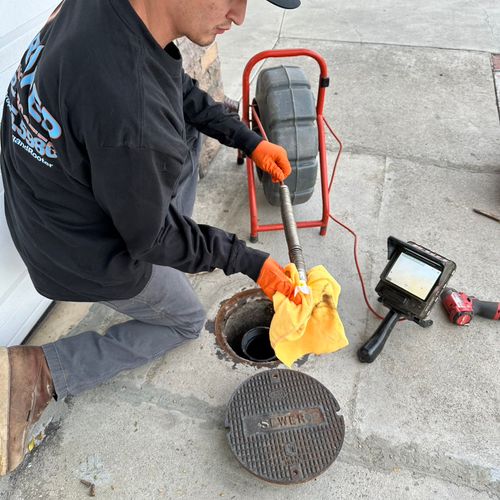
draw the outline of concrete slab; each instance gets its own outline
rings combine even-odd
[[[443,0],[439,2],[428,0],[417,3],[410,0],[397,1],[391,0],[383,0],[368,4],[362,0],[341,0],[333,2],[325,2],[321,0],[308,0],[301,8],[286,15],[282,33],[282,37],[288,37],[336,41],[350,41],[364,43],[378,43],[398,45],[421,46],[498,52],[500,47],[500,6],[493,0],[480,0],[473,2],[462,0]]]
[[[355,372],[359,367],[355,357],[355,351],[365,330],[366,316],[352,258],[352,237],[347,233],[339,231],[331,224],[327,237],[319,237],[319,230],[312,229],[301,232],[304,238],[304,256],[308,266],[325,264],[343,287],[339,310],[350,336],[351,346],[334,355],[311,359],[307,364],[307,372],[320,378],[341,402],[343,413],[350,419],[353,415],[354,409],[356,377],[344,377],[343,373]],[[202,223],[213,223],[215,219],[219,227],[247,238],[250,232],[245,169],[236,165],[234,151],[224,148],[218,156],[217,172],[206,177],[200,185],[194,217]],[[343,175],[355,180],[364,169],[370,169],[370,174],[362,177],[357,187],[365,193],[362,203],[362,210],[376,218],[380,203],[385,165],[384,159],[364,156],[346,155]],[[210,274],[193,277],[196,289],[206,298],[210,297],[210,302],[207,306],[209,320],[214,320],[221,302],[242,289],[256,286],[253,282],[244,276],[236,276],[228,280],[221,271]],[[281,263],[288,262],[288,253],[283,232],[259,233],[259,242],[250,245],[270,253]],[[317,191],[310,202],[295,208],[297,220],[318,218],[321,212],[319,190],[317,183]],[[265,223],[280,221],[279,208],[267,205],[260,184],[257,191],[260,222]],[[342,189],[339,184],[339,189],[334,192],[335,206],[348,207],[352,194],[344,183]],[[360,261],[367,273],[371,273],[366,250],[370,243],[364,239],[365,245],[360,254]],[[349,215],[349,210],[342,210],[338,216],[350,224],[353,220]],[[212,382],[212,374],[207,374],[211,386],[216,385],[222,374],[214,373]],[[243,369],[245,378],[255,372],[239,366],[237,372]],[[357,229],[362,232],[366,225],[362,223]],[[217,205],[214,213],[210,205]],[[205,349],[210,349],[211,339]],[[217,370],[215,362],[211,369]],[[339,183],[343,180],[339,172]],[[238,376],[232,372],[231,377]]]
[[[98,496],[104,498],[373,498],[415,499],[440,498],[484,499],[500,496],[499,389],[497,370],[500,359],[497,324],[477,317],[467,330],[450,325],[439,306],[432,313],[435,325],[426,331],[413,324],[399,324],[379,359],[370,366],[357,363],[356,350],[378,325],[365,308],[353,262],[351,235],[331,223],[326,238],[313,229],[300,231],[307,265],[324,264],[343,286],[339,308],[351,345],[337,354],[312,358],[299,368],[325,384],[337,398],[346,420],[346,442],[335,465],[315,481],[289,489],[257,481],[239,466],[226,445],[223,417],[226,404],[237,386],[259,368],[234,363],[216,346],[212,322],[222,301],[255,284],[244,276],[227,277],[220,271],[190,277],[209,314],[203,337],[142,368],[122,374],[109,383],[58,405],[59,412],[48,440],[18,472],[0,479],[0,498],[87,498],[88,492],[79,479],[95,481]],[[327,113],[346,145],[331,199],[333,213],[360,234],[359,257],[371,302],[375,302],[373,290],[386,261],[386,237],[390,235],[417,241],[456,261],[459,267],[450,284],[486,299],[498,299],[498,223],[471,212],[473,207],[498,211],[499,124],[489,56],[478,52],[407,48],[384,45],[316,41],[324,19],[315,18],[320,2],[310,0],[300,11],[285,13],[286,30],[299,14],[308,31],[302,40],[280,39],[279,47],[308,46],[323,54],[332,68],[333,86],[328,92]],[[208,223],[247,237],[249,228],[245,169],[235,165],[235,152],[223,147],[200,185],[194,218],[200,223]],[[406,6],[411,45],[419,45],[450,32],[449,43],[487,45],[497,38],[496,3],[463,4],[431,37],[429,31],[453,4]],[[236,93],[246,60],[257,51],[274,45],[280,33],[281,12],[265,2],[250,2],[251,36],[243,28],[221,36],[221,58]],[[403,11],[391,4],[392,22],[387,12],[374,17],[371,6],[363,6],[362,29],[381,35],[377,42],[392,43],[404,34],[396,17]],[[70,334],[93,329],[101,332],[124,317],[96,304]],[[269,251],[281,263],[288,261],[283,233],[262,233],[256,247]],[[296,219],[318,218],[321,207],[317,191],[310,203],[296,207]],[[259,186],[258,201],[262,223],[279,220],[278,210],[267,205]],[[344,17],[336,16],[346,29],[358,6],[356,2],[343,6]],[[494,26],[489,40],[477,13],[483,8]],[[329,166],[333,164],[335,145],[329,141]],[[311,81],[316,77],[310,64],[304,64]],[[321,2],[326,12],[333,7]]]
[[[139,391],[115,381],[76,399],[66,408],[66,416],[60,428],[46,443],[44,451],[35,453],[29,467],[11,477],[12,494],[8,498],[15,500],[38,498],[88,498],[88,489],[80,483],[81,478],[96,484],[96,497],[129,499],[146,498],[213,498],[283,500],[292,496],[296,498],[373,498],[374,491],[379,497],[417,499],[433,497],[442,498],[487,499],[489,495],[461,486],[451,485],[439,479],[416,474],[400,469],[382,472],[340,460],[327,473],[308,483],[291,487],[276,486],[256,479],[241,468],[231,454],[221,422],[224,408],[208,404],[205,400],[191,399],[164,389],[155,391],[146,385]],[[175,376],[169,380],[175,384]]]
[[[497,489],[500,441],[499,434],[491,431],[497,427],[500,394],[496,364],[490,361],[499,356],[497,324],[477,317],[468,329],[460,329],[450,324],[440,307],[433,312],[434,326],[425,331],[413,324],[403,324],[388,343],[381,358],[361,374],[358,388],[355,420],[362,440],[375,441],[381,431],[395,449],[408,449],[411,460],[419,470],[440,468],[442,478],[449,474],[465,476],[469,485],[485,484]],[[388,160],[378,230],[380,237],[391,234],[418,242],[455,261],[458,268],[450,284],[459,289],[468,289],[476,295],[491,299],[498,293],[498,239],[494,235],[498,228],[471,211],[479,196],[486,206],[493,206],[498,198],[498,175],[443,169],[407,162]],[[386,256],[373,252],[374,266],[382,270]],[[370,320],[368,327],[375,328],[375,322]],[[374,399],[384,403],[377,408]]]
[[[334,127],[345,144],[347,151],[409,159],[440,166],[465,167],[473,170],[488,171],[500,169],[500,130],[490,56],[486,54],[429,49],[336,43],[304,40],[281,39],[277,48],[303,47],[314,50],[324,57],[329,67],[332,83],[326,94],[325,116]],[[318,79],[317,64],[308,57],[284,60],[274,60],[270,65],[284,61],[288,64],[297,64],[305,70],[314,86]],[[329,138],[329,147],[334,147],[333,141]]]
[[[375,365],[359,365],[354,354],[361,341],[369,336],[377,323],[367,316],[353,268],[351,236],[331,226],[325,239],[314,230],[300,231],[308,264],[325,263],[343,286],[339,309],[352,345],[339,353],[310,359],[301,369],[324,383],[339,400],[347,427],[346,442],[337,463],[315,481],[292,489],[295,498],[359,498],[383,491],[388,498],[486,498],[498,491],[498,450],[492,434],[499,405],[495,371],[498,361],[493,324],[483,321],[465,332],[447,324],[443,312],[435,311],[436,326],[426,332],[415,325],[400,325]],[[109,383],[62,404],[59,428],[21,471],[0,480],[0,493],[11,498],[82,498],[88,494],[79,479],[95,481],[99,497],[208,498],[289,498],[290,491],[254,479],[239,467],[226,445],[223,426],[224,409],[234,389],[258,369],[228,360],[215,343],[210,321],[201,339],[133,372],[126,372]],[[464,193],[468,172],[458,172],[451,183],[446,169],[348,153],[343,157],[332,199],[333,211],[361,233],[361,262],[371,291],[385,259],[385,237],[390,233],[438,246],[445,256],[454,250],[454,241],[441,241],[437,230],[443,219],[428,220],[422,212],[412,212],[418,196],[434,214],[451,193],[458,192],[462,203],[445,202],[446,213],[456,218],[470,216],[466,208],[480,191],[488,202],[495,192],[492,174],[473,174],[468,193]],[[200,222],[209,222],[243,235],[248,233],[245,169],[234,164],[234,151],[223,148],[200,186],[195,218]],[[221,301],[254,284],[245,276],[225,277],[221,271],[191,277],[208,311],[209,321],[214,318]],[[97,304],[75,331],[94,328],[99,331],[124,318]],[[270,250],[281,262],[287,261],[283,234],[279,233],[262,234],[256,246]],[[316,195],[311,203],[296,208],[297,216],[308,217],[320,207]],[[465,219],[472,241],[485,231],[481,223]],[[464,244],[460,270],[478,253]],[[262,219],[275,216],[276,209],[263,204],[259,188]],[[494,266],[494,253],[486,246],[484,263]],[[426,185],[440,186],[440,196],[432,196]],[[483,294],[493,290],[495,279],[481,287]],[[409,192],[405,183],[412,182],[414,192]],[[399,206],[398,219],[390,215]],[[403,203],[408,203],[407,211],[400,210]]]
[[[497,490],[499,456],[493,432],[499,398],[495,376],[499,355],[495,345],[496,335],[491,323],[478,321],[465,333],[448,324],[439,309],[433,315],[437,324],[426,332],[415,325],[400,325],[377,362],[367,367],[356,362],[355,351],[362,339],[369,336],[377,323],[367,316],[353,271],[350,236],[331,227],[325,239],[312,230],[301,231],[307,262],[325,264],[343,285],[340,308],[352,346],[336,354],[312,359],[300,368],[325,384],[339,400],[347,425],[346,442],[336,465],[314,482],[292,488],[294,498],[327,498],[334,494],[340,498],[373,498],[373,493],[386,492],[388,498],[453,498],[486,498]],[[14,498],[85,497],[88,492],[78,480],[85,479],[95,481],[99,497],[212,498],[223,496],[234,498],[289,498],[290,491],[255,480],[239,467],[226,444],[223,426],[224,407],[235,388],[258,369],[228,361],[216,344],[209,322],[202,338],[145,367],[122,374],[109,383],[62,404],[60,426],[23,470],[0,482],[0,491]],[[448,170],[347,153],[342,162],[332,200],[335,213],[361,233],[361,261],[372,290],[379,270],[385,262],[385,231],[438,246],[448,256],[455,242],[440,238],[437,229],[443,220],[430,221],[421,213],[401,212],[398,223],[389,214],[404,202],[411,208],[425,185],[446,186],[440,197],[459,191],[464,205],[444,205],[454,217],[474,217],[466,210],[475,193],[483,192],[487,201],[495,193],[491,174],[474,174],[467,199],[463,186],[467,171],[448,181]],[[245,171],[233,163],[235,153],[224,148],[201,185],[195,218],[246,234]],[[254,284],[242,275],[228,280],[221,271],[191,277],[213,320],[222,300]],[[103,306],[92,306],[92,312],[76,330],[95,328],[100,331],[123,318]],[[257,246],[268,249],[281,261],[287,260],[283,234],[263,233]],[[316,195],[311,203],[296,208],[297,215],[308,216],[319,207]],[[424,204],[435,211],[442,201],[424,190]],[[468,218],[465,225],[481,235],[485,228]],[[262,205],[262,217],[272,217],[276,209]],[[459,269],[467,270],[465,254],[471,251],[466,245]],[[353,201],[352,192],[361,193],[359,206]],[[483,248],[493,264],[494,254],[488,246]],[[415,187],[413,192],[402,189],[410,180]],[[140,477],[132,472],[142,463]],[[480,291],[493,290],[494,282]]]
[[[495,359],[500,355],[496,343],[496,324],[478,319],[470,329],[464,331],[450,325],[439,307],[433,312],[435,327],[424,331],[412,323],[399,326],[380,359],[372,366],[359,365],[355,356],[356,349],[376,329],[376,321],[367,315],[353,267],[351,237],[332,225],[326,238],[320,237],[315,230],[301,230],[306,262],[311,266],[321,262],[331,270],[343,287],[339,309],[351,342],[348,348],[336,354],[312,359],[300,368],[327,385],[340,401],[351,432],[347,435],[345,453],[351,460],[369,467],[376,466],[387,470],[404,464],[411,469],[490,491],[498,489],[498,445],[490,430],[496,426],[499,398]],[[343,221],[353,226],[361,236],[360,259],[373,303],[373,289],[386,262],[386,239],[389,234],[419,242],[455,260],[459,268],[452,283],[460,289],[471,283],[478,284],[477,294],[489,298],[494,296],[498,276],[494,239],[484,236],[493,222],[479,217],[470,210],[479,192],[486,207],[492,205],[496,197],[496,174],[473,173],[362,155],[347,154],[343,158],[332,198],[332,211]],[[248,234],[241,221],[248,220],[243,192],[245,179],[233,162],[234,153],[227,150],[220,155],[221,167],[200,186],[199,199],[207,201],[209,194],[217,193],[218,207],[230,206],[227,217],[220,219],[219,225],[239,234]],[[283,234],[261,232],[257,246],[269,251],[282,263],[287,260]],[[223,389],[214,389],[219,381],[229,377],[241,380],[252,374],[252,369],[240,366],[226,377],[213,359],[212,374],[204,375],[212,393]],[[215,316],[220,301],[231,296],[229,284],[218,288],[214,282],[228,283],[222,273],[210,276],[211,318]],[[318,193],[309,204],[296,207],[296,218],[313,218],[320,210]],[[277,219],[277,209],[265,204],[260,188],[258,198],[262,223]],[[209,223],[211,212],[203,201],[197,218]],[[161,367],[153,384],[166,385]],[[208,274],[195,278],[201,291]],[[449,225],[449,219],[463,221],[462,229]],[[204,338],[204,348],[210,350],[210,343]],[[492,272],[481,271],[481,266],[487,266]],[[471,258],[480,251],[481,259]],[[444,364],[449,367],[448,373],[443,373]],[[246,287],[244,278],[238,289]],[[226,188],[218,192],[218,183]],[[383,437],[377,433],[383,428]]]
[[[49,315],[44,318],[36,328],[36,334],[25,341],[26,344],[33,345],[40,345],[55,341],[59,338],[68,334],[83,320],[88,313],[92,304],[88,303],[62,302],[58,302],[53,305]]]
[[[315,50],[324,57],[329,67],[332,84],[327,93],[325,114],[345,142],[347,150],[369,154],[407,158],[443,166],[465,166],[472,169],[487,171],[500,169],[500,150],[499,117],[490,55],[485,53],[408,47],[400,47],[363,43],[340,43],[309,38],[291,39],[282,37],[275,48],[303,47]],[[222,61],[227,61],[224,71],[224,86],[233,92],[232,96],[241,95],[241,78],[245,64],[256,52],[246,45],[241,31],[224,35],[218,42]],[[314,89],[319,78],[316,63],[307,58],[293,58],[280,61],[288,64],[298,64],[306,70]],[[274,47],[269,40],[265,39],[259,49]],[[231,57],[238,46],[238,58]],[[278,64],[280,60],[275,58],[269,64]],[[295,14],[287,13],[285,19]]]
[[[493,0],[479,0],[473,3],[464,1],[448,0],[438,3],[428,0],[416,4],[408,0],[395,2],[391,0],[384,0],[370,6],[360,0],[328,2],[321,0],[310,0],[303,3],[299,9],[282,13],[271,5],[261,2],[249,2],[244,27],[235,27],[229,32],[217,38],[221,58],[222,72],[226,94],[237,100],[241,95],[241,77],[244,65],[256,52],[272,49],[279,38],[290,38],[295,40],[290,44],[299,48],[305,44],[314,48],[321,42],[349,42],[365,45],[405,45],[411,47],[422,47],[479,51],[500,53],[500,6]],[[449,57],[458,56],[461,52],[453,51]],[[460,73],[461,69],[458,63],[456,71]]]

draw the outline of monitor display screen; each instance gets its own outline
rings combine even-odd
[[[401,253],[394,263],[388,274],[385,277],[386,281],[394,284],[406,291],[423,300],[426,299],[441,274],[440,270],[406,253]]]

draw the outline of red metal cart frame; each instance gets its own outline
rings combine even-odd
[[[326,152],[326,145],[323,112],[326,88],[329,84],[327,65],[323,57],[316,52],[306,49],[280,49],[260,52],[250,59],[244,69],[242,82],[243,90],[242,102],[243,100],[242,121],[251,129],[250,110],[252,108],[252,121],[255,121],[265,138],[264,132],[255,108],[250,103],[250,78],[252,70],[257,63],[268,58],[282,58],[304,56],[310,57],[316,60],[320,68],[320,73],[316,107],[318,135],[318,145],[323,207],[321,220],[297,221],[297,228],[320,227],[320,235],[325,236],[329,220],[329,199],[328,172]],[[251,158],[247,156],[246,161],[251,230],[250,235],[250,241],[257,242],[259,232],[283,230],[283,224],[259,224],[256,197],[256,190],[253,163]],[[242,159],[242,153],[239,151],[239,159]]]

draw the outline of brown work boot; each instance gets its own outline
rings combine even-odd
[[[43,351],[41,347],[20,346],[8,348],[0,348],[0,476],[12,471],[22,462],[25,455],[42,439],[41,435],[36,436],[32,435],[33,428],[40,416],[51,400],[54,394],[52,379]]]

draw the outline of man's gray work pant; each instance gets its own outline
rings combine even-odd
[[[55,389],[58,398],[76,394],[93,387],[111,378],[122,370],[135,368],[162,355],[187,341],[198,337],[206,318],[205,313],[187,277],[181,272],[168,267],[154,265],[151,277],[143,290],[133,298],[102,303],[134,319],[110,327],[104,335],[89,331],[42,346],[52,375]],[[195,199],[198,176],[198,159],[200,147],[199,135],[191,130],[190,143],[192,153],[184,168],[177,195],[173,201],[178,210],[187,215],[192,214]]]

